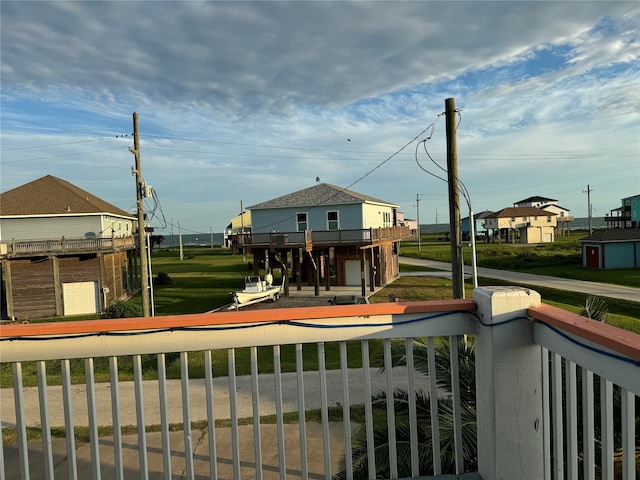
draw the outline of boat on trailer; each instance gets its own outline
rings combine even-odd
[[[257,275],[245,276],[245,288],[241,291],[232,292],[234,303],[237,306],[243,306],[267,300],[276,301],[280,296],[283,290],[284,280],[282,285],[273,285],[273,275],[267,274],[264,279]]]

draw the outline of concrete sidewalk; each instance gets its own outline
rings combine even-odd
[[[295,424],[284,425],[286,478],[325,479],[325,448],[329,451],[331,463],[331,476],[338,472],[344,452],[344,424],[340,422],[329,423],[329,445],[324,444],[322,426],[316,422],[306,422],[308,476],[303,476],[301,466],[299,425]],[[261,447],[263,479],[276,480],[280,478],[277,425],[260,425],[262,437]],[[191,431],[194,479],[201,480],[214,478],[210,466],[209,439],[206,430]],[[239,478],[234,475],[231,434],[231,428],[217,428],[215,439],[217,478],[222,479]],[[253,426],[243,426],[239,428],[240,462],[240,477],[245,478],[257,478]],[[149,480],[164,480],[162,445],[162,433],[146,433]],[[124,479],[141,479],[137,435],[127,435],[122,438],[123,456]],[[186,479],[186,460],[184,454],[184,432],[170,432],[172,479]],[[101,437],[99,441],[100,468],[101,478],[115,479],[115,463],[112,437]],[[54,479],[68,479],[69,466],[64,439],[57,438],[52,440]],[[34,480],[45,480],[45,474],[41,442],[31,442],[29,446],[29,479]],[[77,478],[82,479],[94,478],[90,445],[86,443],[76,449]],[[5,475],[7,479],[21,479],[17,446],[4,446]],[[354,424],[351,430],[355,432],[358,426]]]
[[[331,423],[329,446],[324,444],[322,428],[318,422],[306,422],[306,433],[309,474],[307,478],[325,478],[324,467],[325,447],[331,452],[331,473],[335,474],[344,453],[344,426],[342,422]],[[261,425],[263,456],[263,474],[265,479],[279,479],[279,458],[276,425]],[[300,471],[300,436],[298,424],[285,425],[285,453],[287,478],[303,478]],[[192,430],[191,441],[193,446],[195,479],[209,479],[209,439],[206,430]],[[234,478],[233,472],[230,428],[216,428],[216,452],[219,479]],[[256,478],[254,451],[253,426],[241,426],[239,442],[243,477]],[[147,426],[160,424],[158,381],[149,380],[143,382],[145,421]],[[206,420],[206,407],[205,382],[201,379],[193,379],[189,381],[190,414],[192,422]],[[162,437],[160,433],[147,433],[146,437],[151,479],[163,479]],[[136,425],[134,382],[119,382],[121,425]],[[261,374],[258,379],[260,416],[275,414],[275,390],[273,374]],[[229,378],[214,378],[214,414],[216,419],[230,419],[229,396]],[[123,437],[125,478],[139,479],[138,440],[136,434]],[[237,413],[239,418],[252,417],[251,377],[239,375],[236,379]],[[167,390],[169,423],[182,424],[182,393],[180,380],[167,380]],[[99,425],[112,425],[110,384],[95,383],[98,421]],[[307,371],[303,376],[306,410],[320,408],[321,396],[318,371]],[[296,373],[282,373],[283,412],[294,412],[298,409]],[[183,431],[171,432],[173,479],[181,478],[185,468]],[[342,374],[340,370],[327,370],[327,400],[329,407],[345,404],[342,388]],[[61,386],[47,386],[50,422],[52,426],[64,426]],[[25,422],[28,426],[38,428],[40,423],[37,387],[24,388]],[[101,437],[99,441],[102,478],[114,478],[113,437]],[[86,386],[72,385],[74,425],[87,425]],[[67,478],[68,469],[65,439],[54,438],[52,442],[56,478]],[[364,399],[363,369],[348,369],[350,404],[362,404]],[[30,479],[44,479],[42,442],[29,443]],[[16,428],[12,389],[1,389],[2,427]],[[78,474],[79,479],[92,478],[91,452],[89,444],[83,444],[76,449]],[[4,445],[4,457],[7,480],[20,478],[17,446]],[[408,380],[406,367],[393,367],[394,388],[406,388]],[[371,369],[371,386],[373,392],[384,389],[387,377]],[[429,378],[419,375],[416,379],[416,386],[427,388]],[[357,431],[358,425],[352,425],[352,434]]]

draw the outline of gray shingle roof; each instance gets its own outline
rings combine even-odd
[[[66,181],[53,176],[48,175],[8,191],[0,195],[0,216],[9,216],[56,215],[85,213],[89,214],[106,213],[133,218],[135,216]]]
[[[640,229],[609,229],[597,231],[590,235],[579,240],[582,242],[613,242],[636,241],[640,241]]]
[[[555,202],[558,200],[540,196],[533,196],[532,196],[514,203],[517,204],[526,203],[537,202]]]
[[[248,207],[250,209],[286,208],[287,207],[311,207],[321,205],[329,205],[352,204],[373,203],[387,205],[395,207],[398,206],[388,202],[329,184],[321,183],[308,188]]]

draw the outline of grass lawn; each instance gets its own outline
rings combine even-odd
[[[609,283],[635,287],[640,287],[640,273],[637,269],[599,270],[582,267],[580,239],[588,235],[586,231],[572,231],[567,237],[557,237],[555,242],[535,245],[484,243],[476,243],[476,249],[478,266],[572,279]],[[422,235],[421,240],[421,246],[419,250],[416,242],[402,242],[400,255],[439,261],[450,262],[450,243],[442,241],[436,241],[432,235]],[[464,260],[467,265],[471,265],[471,255],[470,248],[465,247],[463,251]]]
[[[218,248],[186,248],[183,261],[179,260],[178,251],[154,250],[152,261],[154,276],[161,272],[168,273],[173,284],[156,286],[154,292],[156,316],[205,312],[228,303],[231,299],[230,291],[243,288],[243,277],[249,272],[247,264],[240,255],[232,255],[229,250]],[[432,277],[402,277],[372,297],[371,302],[386,302],[391,293],[401,300],[433,300],[451,297],[451,280]],[[640,333],[640,303],[607,300],[610,313],[609,323]],[[587,295],[537,287],[530,287],[542,294],[543,301],[578,313]],[[259,348],[258,356],[261,373],[273,372],[273,353],[271,347]],[[204,362],[202,354],[191,353],[189,357],[190,378],[202,378],[204,374]],[[285,373],[295,371],[295,345],[282,346],[282,368]],[[214,375],[219,376],[227,375],[227,351],[215,351],[213,355]],[[304,370],[317,370],[317,353],[315,345],[303,346]],[[236,354],[237,375],[249,374],[249,349],[237,349]],[[143,374],[145,379],[157,379],[156,356],[143,356]],[[37,382],[35,363],[26,361],[23,365],[24,386],[34,386]],[[326,344],[327,369],[339,368],[338,344]],[[349,342],[349,368],[361,367],[360,342]],[[108,381],[108,359],[95,359],[95,381]],[[167,355],[167,374],[169,378],[179,378],[180,370],[178,355]],[[84,383],[84,361],[75,359],[72,363],[72,383]],[[123,381],[133,379],[131,359],[124,356],[119,363],[120,377]],[[0,387],[11,386],[12,376],[10,365],[0,365]],[[58,362],[48,362],[48,382],[53,385],[60,383]],[[371,342],[371,358],[374,366],[381,345]],[[499,281],[480,278],[480,285],[499,285]],[[472,295],[471,284],[466,284],[466,295],[469,299]],[[141,302],[139,295],[129,301],[139,307]],[[403,265],[402,271],[425,269]],[[449,249],[448,245],[438,245],[438,250]],[[408,255],[407,248],[403,246],[402,255]],[[432,247],[424,245],[422,254]]]

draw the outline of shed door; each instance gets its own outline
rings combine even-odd
[[[599,262],[599,250],[600,250],[598,246],[586,246],[586,267],[598,268],[600,267]]]
[[[350,286],[357,286],[361,285],[361,269],[360,260],[346,260],[345,263],[345,285]],[[365,263],[365,278],[367,279],[367,283],[369,283],[369,267],[368,263]]]
[[[64,315],[74,315],[100,313],[98,290],[98,282],[76,282],[74,283],[63,283],[63,293]]]

